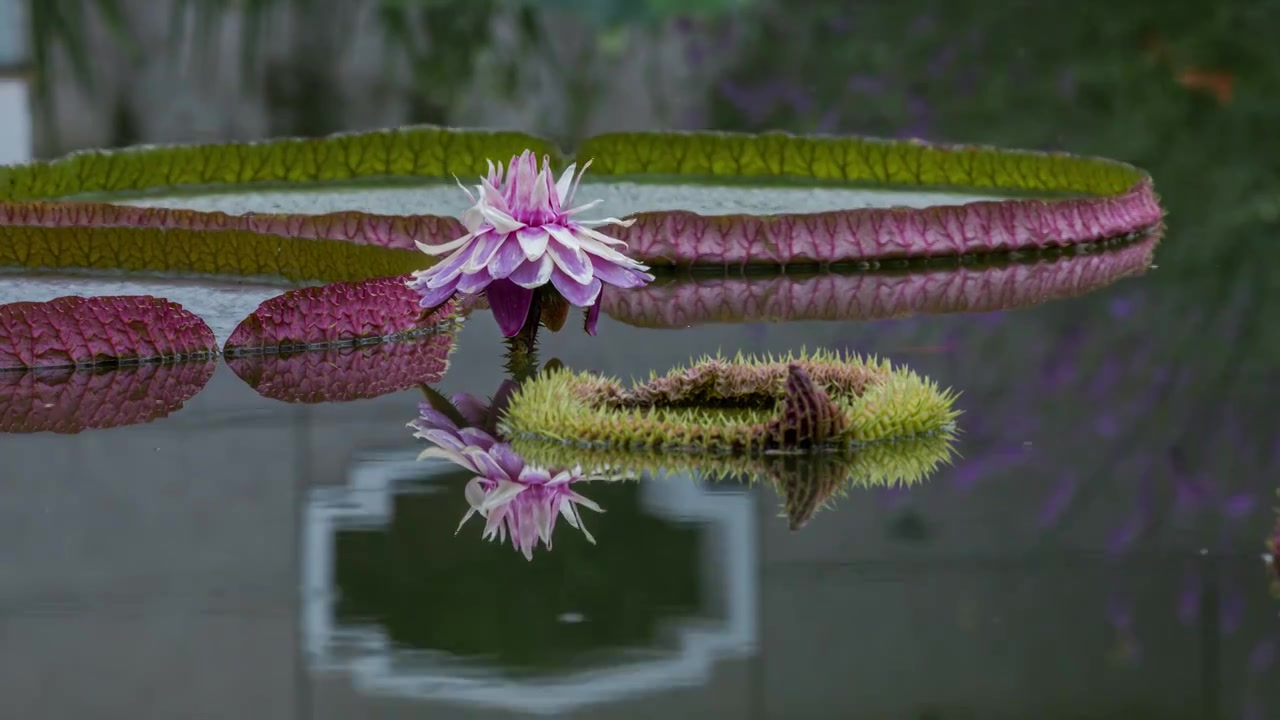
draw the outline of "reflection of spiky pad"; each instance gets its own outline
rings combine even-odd
[[[951,430],[958,413],[951,408],[955,395],[905,369],[893,369],[887,361],[841,358],[829,352],[775,360],[707,358],[627,390],[614,380],[594,374],[561,370],[545,373],[524,384],[512,400],[503,421],[503,432],[512,437],[538,439],[589,448],[661,449],[671,451],[756,453],[810,448],[849,449],[884,440],[921,436]]]
[[[781,464],[771,468],[772,481],[783,498],[784,512],[792,530],[797,530],[804,526],[820,508],[828,503],[844,484],[845,476],[837,465],[829,462],[816,461],[803,457],[788,457]]]
[[[784,500],[784,511],[793,530],[802,527],[814,513],[854,487],[912,485],[920,483],[940,465],[950,461],[953,437],[950,431],[872,444],[851,452],[829,453],[750,455],[719,453],[667,453],[661,450],[636,450],[617,448],[584,448],[529,438],[514,438],[511,445],[530,464],[548,467],[581,467],[587,472],[623,477],[637,477],[644,473],[695,473],[714,481],[769,482]]]

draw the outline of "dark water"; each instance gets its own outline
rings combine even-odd
[[[595,544],[563,523],[530,562],[508,545],[483,540],[478,519],[458,529],[468,475],[445,463],[414,461],[423,444],[406,427],[423,395],[413,389],[349,403],[291,404],[263,398],[224,365],[181,411],[149,423],[73,434],[0,434],[0,716],[19,718],[309,718],[668,717],[1124,720],[1280,719],[1280,599],[1263,556],[1276,532],[1280,453],[1280,276],[1274,268],[1276,167],[1265,162],[1275,137],[1263,121],[1279,65],[1268,55],[1201,54],[1241,69],[1237,99],[1228,106],[1173,81],[1170,68],[1137,64],[1140,19],[1124,17],[1124,41],[1108,39],[1102,71],[1051,43],[991,51],[984,75],[959,71],[912,127],[913,134],[1105,153],[1150,167],[1171,214],[1151,272],[1075,297],[993,312],[920,314],[902,318],[790,321],[774,316],[662,329],[637,327],[605,316],[594,339],[575,327],[541,337],[540,357],[623,377],[646,377],[708,353],[777,353],[822,347],[888,357],[962,393],[958,457],[912,488],[855,488],[793,533],[770,485],[711,484],[689,473],[584,488],[606,512],[583,514]],[[499,332],[490,315],[478,312],[463,326],[439,391],[490,395],[505,378]],[[859,110],[753,113],[722,98],[711,121],[724,126],[883,132],[911,118]],[[1034,74],[985,93],[982,78],[1015,64]],[[812,51],[777,65],[804,78],[822,58]],[[916,79],[932,77],[930,56],[905,60]],[[1168,33],[1189,38],[1197,18],[1183,12]],[[707,292],[711,298],[765,291],[733,285]],[[1016,295],[1022,279],[1013,274],[990,293]],[[725,71],[744,83],[764,59]],[[824,79],[809,94],[827,99],[843,92]],[[996,38],[1011,34],[1007,17],[987,23]],[[768,291],[807,297],[800,282]]]
[[[751,322],[646,330],[604,318],[597,339],[572,328],[542,337],[541,356],[626,377],[668,368],[707,352],[784,352],[819,346],[888,356],[963,393],[959,458],[912,489],[855,488],[796,532],[789,531],[776,492],[765,485],[708,484],[688,475],[623,483],[593,483],[584,491],[607,512],[583,514],[596,544],[561,522],[551,552],[540,548],[530,563],[508,545],[481,541],[478,520],[454,533],[466,506],[456,466],[414,460],[423,443],[408,436],[420,394],[416,389],[352,403],[290,404],[262,398],[224,366],[182,411],[148,424],[68,435],[4,435],[3,574],[4,703],[45,717],[96,716],[99,708],[206,717],[490,717],[535,710],[575,717],[679,716],[834,717],[1224,717],[1280,712],[1273,679],[1278,607],[1261,555],[1275,524],[1277,445],[1272,368],[1235,359],[1239,308],[1189,308],[1160,257],[1176,237],[1157,250],[1157,269],[1084,296],[1011,311],[858,322]],[[439,390],[491,394],[503,378],[499,333],[489,314],[477,313],[465,325]]]

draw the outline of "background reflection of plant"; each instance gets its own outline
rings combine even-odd
[[[650,651],[664,646],[663,623],[697,615],[705,611],[701,545],[706,541],[697,526],[677,523],[644,513],[638,482],[590,482],[578,489],[607,510],[593,529],[598,544],[592,545],[570,528],[559,528],[553,551],[540,553],[533,563],[508,548],[480,540],[474,526],[453,535],[465,506],[461,501],[461,483],[449,482],[446,493],[397,495],[392,523],[384,530],[343,530],[337,534],[335,580],[340,596],[336,612],[342,622],[376,621],[386,630],[392,643],[405,648],[445,651],[463,659],[490,662],[513,674],[542,673],[574,668],[599,654],[630,649]],[[583,622],[564,622],[563,616],[581,614]]]

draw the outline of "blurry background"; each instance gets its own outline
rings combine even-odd
[[[629,376],[722,348],[783,351],[807,344],[886,354],[964,393],[964,459],[912,493],[867,493],[791,537],[778,528],[773,497],[753,506],[761,537],[761,658],[724,668],[706,690],[671,701],[686,709],[821,716],[837,703],[932,718],[1013,717],[1084,699],[1075,717],[1187,717],[1272,717],[1278,620],[1259,561],[1280,473],[1280,263],[1276,263],[1280,224],[1280,1],[1164,2],[702,0],[0,0],[0,162],[91,147],[308,135],[419,122],[527,130],[571,147],[584,136],[610,130],[667,128],[862,133],[1104,154],[1150,169],[1170,215],[1154,272],[1088,297],[1013,313],[882,322],[731,326],[684,334],[602,325],[607,344],[566,332],[548,340],[544,355]],[[239,716],[313,704],[317,717],[359,706],[345,680],[313,687],[295,653],[300,518],[314,487],[343,487],[368,446],[410,446],[402,432],[412,393],[346,407],[268,406],[225,370],[175,421],[67,438],[0,438],[8,480],[0,565],[0,639],[30,651],[9,695],[24,717],[67,671],[103,685],[67,697],[134,709],[160,669],[174,691],[149,701],[178,715],[193,698],[239,704]],[[491,319],[470,321],[442,389],[486,394],[497,384],[499,348]],[[392,547],[391,576],[428,572],[412,527],[357,541]],[[347,568],[365,588],[384,582],[376,566]],[[823,665],[807,668],[821,642],[838,643]],[[381,597],[427,598],[430,589],[400,588]],[[437,512],[420,499],[403,503],[421,518]],[[308,699],[294,704],[282,691],[295,681]],[[134,648],[134,662],[112,662],[117,647]],[[85,617],[44,616],[51,605]]]

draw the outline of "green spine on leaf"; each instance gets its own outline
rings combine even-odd
[[[488,160],[511,157],[529,148],[539,154],[560,155],[552,142],[518,132],[455,129],[432,126],[407,127],[356,133],[343,133],[317,138],[280,138],[257,142],[190,145],[141,146],[117,150],[82,151],[48,161],[0,167],[0,198],[11,201],[50,199],[85,193],[120,193],[165,188],[238,185],[253,183],[311,183],[387,177],[412,177],[445,180],[485,173]]]
[[[823,351],[774,359],[708,357],[628,389],[615,380],[592,373],[575,373],[564,368],[546,372],[525,383],[512,399],[501,425],[507,437],[557,443],[572,447],[638,451],[759,454],[811,451],[852,451],[875,443],[952,432],[959,412],[953,409],[955,394],[906,369],[893,367],[887,360],[847,357]],[[821,432],[777,432],[778,428],[821,427]],[[799,372],[807,382],[792,382]],[[796,394],[803,389],[808,401]]]

